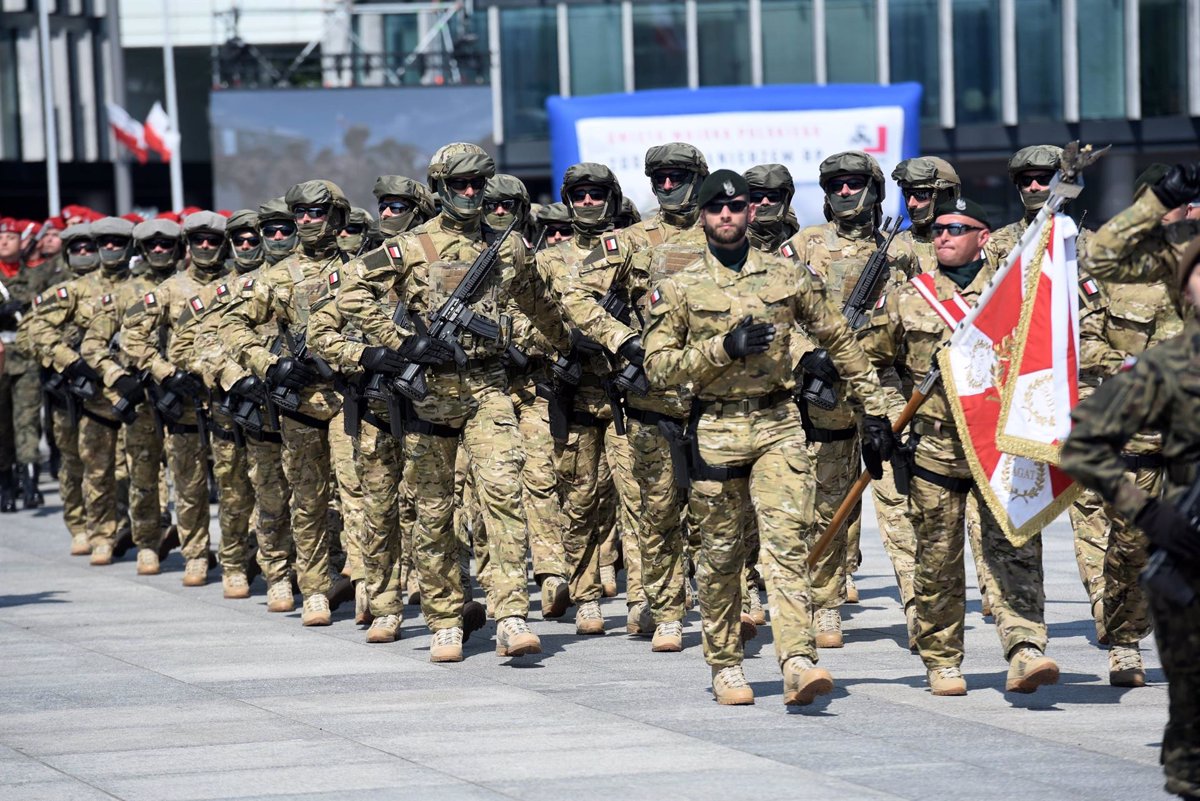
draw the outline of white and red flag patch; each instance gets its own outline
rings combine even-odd
[[[194,296],[189,300],[189,304],[194,312],[198,313],[204,310],[204,304],[202,300],[199,296]]]

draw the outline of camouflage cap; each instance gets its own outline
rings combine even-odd
[[[777,189],[782,189],[786,191],[789,197],[794,194],[795,189],[793,177],[785,165],[774,163],[754,165],[742,174],[751,190],[760,189],[764,190]]]
[[[270,221],[293,221],[293,216],[284,196],[282,196],[265,202],[259,206],[258,215],[260,225]]]
[[[236,230],[247,229],[257,230],[259,222],[259,214],[250,209],[241,209],[233,212],[228,219],[226,226],[226,231],[231,232]]]
[[[619,208],[623,200],[623,196],[619,182],[615,174],[609,167],[603,164],[588,162],[582,162],[569,166],[564,174],[560,196],[564,204],[570,204],[569,190],[577,185],[590,184],[608,189],[612,208]]]
[[[128,220],[118,217],[102,217],[91,223],[91,236],[95,237],[108,236],[118,236],[128,238],[133,238],[134,224]]]
[[[1191,276],[1194,269],[1200,261],[1200,236],[1191,241],[1182,254],[1176,272],[1176,285],[1182,291],[1186,290],[1186,285]]]
[[[540,207],[536,215],[536,220],[539,225],[545,225],[553,223],[562,224],[570,224],[571,220],[569,208],[563,203],[551,203]]]
[[[326,204],[336,207],[341,207],[348,213],[350,208],[349,203],[343,191],[332,181],[318,179],[301,182],[291,187],[284,197],[285,203],[289,210],[289,219],[291,218],[290,208],[298,204]]]
[[[183,222],[183,230],[184,234],[203,231],[224,234],[227,224],[226,218],[216,212],[204,210],[187,215]]]
[[[482,147],[473,143],[455,142],[443,146],[437,150],[431,158],[427,172],[427,183],[430,190],[435,190],[437,181],[449,177],[472,177],[477,176],[490,177],[495,174],[495,163]]]
[[[1008,163],[1008,171],[1011,179],[1015,179],[1019,173],[1032,170],[1042,170],[1057,171],[1060,165],[1063,149],[1054,145],[1033,145],[1018,150],[1010,159]]]
[[[173,239],[181,238],[182,230],[179,224],[171,220],[163,219],[153,219],[138,224],[133,228],[132,237],[138,241],[146,241],[158,237]]]
[[[68,244],[71,240],[79,238],[92,238],[93,236],[90,223],[82,223],[68,226],[61,235],[64,244]]]
[[[893,171],[890,177],[904,189],[920,188],[945,189],[961,186],[961,181],[954,167],[947,161],[939,157],[924,156],[902,160]]]
[[[699,149],[688,143],[675,142],[654,146],[647,150],[645,156],[645,175],[650,176],[655,170],[674,167],[691,170],[703,177],[708,175],[709,169],[704,156]]]
[[[846,151],[829,156],[819,164],[819,181],[822,186],[831,178],[848,175],[863,175],[870,176],[877,184],[878,201],[882,201],[885,196],[885,187],[884,178],[880,165],[871,155],[861,151]]]
[[[524,183],[515,176],[507,174],[496,174],[488,179],[483,193],[485,201],[492,201],[510,199],[520,200],[527,208],[530,203],[529,193]]]

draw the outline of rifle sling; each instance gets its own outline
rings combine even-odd
[[[120,421],[107,418],[87,408],[84,404],[80,403],[79,408],[82,415],[110,429],[119,429],[122,425]]]
[[[703,412],[703,405],[698,399],[694,399],[687,424],[687,434],[690,444],[690,466],[692,473],[691,477],[693,481],[714,481],[721,482],[749,478],[753,466],[753,462],[742,465],[726,466],[713,466],[706,463],[700,452],[697,431],[699,419]]]
[[[279,405],[278,411],[281,415],[308,427],[321,430],[328,430],[330,420],[321,420],[297,411],[289,410]]]
[[[976,486],[974,480],[970,478],[959,478],[942,475],[913,463],[912,468],[913,477],[921,478],[927,482],[961,495],[969,492]]]
[[[813,443],[826,443],[851,439],[856,435],[857,429],[853,427],[841,429],[829,429],[816,427],[812,422],[810,415],[807,401],[801,396],[797,396],[796,402],[800,412],[802,427],[807,441]]]
[[[198,425],[190,425],[172,422],[168,421],[164,421],[164,427],[168,433],[173,435],[194,434],[198,434],[200,430]]]

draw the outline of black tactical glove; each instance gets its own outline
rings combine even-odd
[[[436,366],[444,364],[454,358],[454,351],[445,343],[440,340],[432,338],[426,334],[416,334],[406,337],[397,353],[403,361]]]
[[[266,375],[267,383],[273,388],[281,388],[298,391],[303,389],[316,381],[317,375],[315,371],[303,362],[292,357],[282,357],[275,364],[268,368]]]
[[[585,357],[594,356],[604,352],[604,347],[598,342],[583,334],[582,330],[575,328],[571,328],[569,336],[570,346],[571,352],[577,355]]]
[[[800,360],[799,365],[806,376],[818,379],[828,385],[832,385],[839,381],[840,377],[826,349],[818,348],[803,355]]]
[[[196,397],[204,391],[204,385],[198,377],[191,373],[181,369],[177,370],[163,382],[163,386],[182,397]]]
[[[754,323],[752,317],[747,314],[733,330],[724,337],[723,346],[728,355],[734,359],[744,358],[748,356],[763,353],[768,349],[775,336],[775,326],[770,323]]]
[[[145,399],[145,393],[141,382],[133,375],[126,374],[121,376],[114,382],[113,389],[124,399],[130,404],[136,405]]]
[[[523,370],[527,368],[529,363],[529,357],[527,353],[515,345],[510,344],[500,355],[501,362],[505,367],[517,370]]]
[[[266,385],[262,380],[255,376],[246,376],[236,382],[229,390],[230,394],[258,402],[263,402],[266,397]]]
[[[402,371],[407,362],[397,350],[384,346],[372,346],[364,349],[358,363],[367,370],[375,372],[388,373],[398,373]]]
[[[645,351],[640,336],[635,336],[622,344],[618,350],[618,354],[629,362],[640,366],[644,364]]]
[[[100,383],[101,379],[100,375],[83,359],[79,358],[67,366],[63,372],[66,377],[71,379],[82,378],[95,383]]]
[[[3,304],[0,304],[0,330],[5,331],[11,331],[16,330],[18,323],[17,314],[22,311],[23,304],[17,300],[11,300]]]
[[[1166,173],[1157,183],[1152,186],[1152,190],[1161,202],[1169,209],[1174,209],[1184,204],[1200,198],[1200,161],[1183,164],[1177,164],[1169,169]]]
[[[1152,498],[1135,518],[1135,525],[1142,529],[1153,544],[1179,558],[1191,561],[1200,560],[1200,534],[1174,505]]]
[[[862,458],[872,479],[877,481],[883,478],[883,462],[891,460],[895,447],[895,437],[890,423],[886,417],[871,415],[865,415],[863,423]]]

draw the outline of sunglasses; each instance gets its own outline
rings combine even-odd
[[[366,227],[362,224],[352,224],[347,225],[342,229],[344,233],[351,235],[357,235],[363,233]]]
[[[705,212],[709,214],[719,214],[727,207],[732,214],[739,214],[745,212],[749,205],[749,202],[744,200],[733,200],[723,201],[719,200],[710,202],[704,206]]]
[[[290,222],[273,222],[262,225],[262,231],[265,236],[270,237],[278,233],[282,233],[286,236],[290,236],[296,232],[295,224]]]
[[[566,225],[556,225],[552,226],[546,226],[545,231],[546,236],[564,236],[569,237],[573,235],[573,230],[572,226]]]
[[[220,246],[223,241],[223,237],[217,234],[205,233],[196,233],[188,235],[188,243],[194,246],[207,245],[215,248]]]
[[[101,247],[123,248],[127,246],[129,240],[125,237],[109,235],[110,236],[101,236],[96,239],[97,244]]]
[[[943,233],[948,233],[953,237],[960,237],[971,231],[985,230],[979,226],[973,226],[961,223],[939,224],[936,223],[931,226],[931,232],[935,238]]]
[[[775,204],[780,204],[783,200],[784,194],[782,190],[752,190],[749,194],[750,202],[754,204],[760,204],[765,201]]]
[[[1055,173],[1047,171],[1040,172],[1025,172],[1017,175],[1015,179],[1015,183],[1022,188],[1028,188],[1035,182],[1043,186],[1049,186]]]
[[[304,216],[306,216],[313,220],[320,220],[325,218],[329,211],[327,206],[296,206],[292,207],[293,216],[298,219]]]
[[[71,243],[68,248],[68,253],[79,254],[97,251],[97,245],[94,241],[88,240],[76,241]]]
[[[234,244],[238,246],[244,245],[250,247],[254,247],[258,245],[261,240],[259,237],[252,234],[246,234],[234,237]]]
[[[688,182],[691,178],[693,173],[687,170],[657,170],[652,173],[651,179],[654,187],[658,188],[662,188],[668,180],[674,185],[679,185]]]
[[[488,205],[493,208],[499,207],[511,213],[517,206],[519,202],[515,199],[504,199],[502,200],[489,200]]]
[[[824,187],[826,192],[833,193],[840,191],[843,186],[854,192],[864,189],[867,186],[868,180],[865,176],[855,175],[847,175],[849,176],[831,178],[826,183]]]
[[[145,242],[145,246],[151,250],[169,251],[174,249],[176,244],[176,240],[168,238],[155,238]]]
[[[469,187],[478,192],[482,191],[486,183],[486,179],[482,177],[475,177],[473,178],[452,178],[446,180],[446,185],[452,190],[458,192],[463,192]]]
[[[573,188],[568,194],[570,200],[574,203],[579,203],[589,198],[593,200],[602,202],[607,200],[608,194],[607,190],[596,187],[581,187]]]
[[[933,190],[925,189],[905,189],[903,193],[905,197],[913,199],[919,202],[926,202],[932,199],[933,195]]]
[[[378,209],[380,213],[389,211],[394,215],[398,216],[407,212],[412,208],[410,204],[404,201],[399,200],[395,201],[379,202]]]

